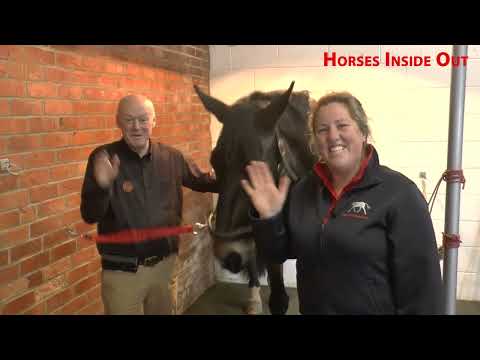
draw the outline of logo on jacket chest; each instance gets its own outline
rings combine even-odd
[[[352,202],[350,206],[347,209],[341,216],[358,218],[364,219],[368,219],[368,214],[371,207],[368,203],[361,201],[355,201],[357,202]]]
[[[132,182],[128,180],[126,180],[122,183],[122,187],[123,191],[129,193],[133,191],[134,190],[134,186]]]

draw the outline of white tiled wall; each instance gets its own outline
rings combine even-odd
[[[383,62],[387,51],[395,55],[435,56],[442,51],[452,54],[452,45],[318,45],[220,46],[212,45],[210,49],[211,59],[211,93],[226,103],[231,103],[255,90],[266,91],[286,89],[292,80],[296,81],[294,90],[309,90],[313,97],[317,98],[330,91],[348,90],[360,99],[370,118],[374,145],[378,148],[381,162],[407,175],[421,188],[420,172],[427,172],[426,194],[428,198],[447,164],[451,67],[439,67],[435,63],[430,67],[324,67],[321,60],[324,52],[336,52],[338,56],[378,55]],[[463,155],[463,167],[467,182],[461,195],[460,230],[462,245],[459,249],[457,294],[459,299],[480,300],[480,94],[480,45],[471,45],[468,50],[469,59],[467,68]],[[445,183],[442,183],[432,215],[439,245],[444,230],[445,202]],[[296,286],[295,261],[288,261],[285,265],[284,275],[288,286]],[[217,266],[218,279],[236,282],[245,282],[243,278],[225,273]],[[212,138],[215,145],[221,127],[212,115]]]

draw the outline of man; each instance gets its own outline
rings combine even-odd
[[[81,197],[81,213],[84,221],[91,224],[98,223],[97,227],[99,235],[106,235],[129,229],[143,229],[178,226],[181,222],[182,198],[182,185],[196,191],[207,192],[217,192],[215,180],[207,174],[201,172],[194,163],[186,161],[181,153],[177,150],[159,143],[152,143],[150,139],[155,122],[155,110],[152,102],[142,95],[130,95],[121,99],[118,105],[116,120],[122,132],[121,140],[96,148],[89,157]],[[97,247],[102,259],[102,296],[106,314],[172,314],[172,306],[169,285],[178,250],[178,237],[172,236],[141,241],[130,241],[97,243]]]

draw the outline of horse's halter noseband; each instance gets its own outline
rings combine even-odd
[[[209,214],[207,222],[209,230],[213,237],[220,240],[229,241],[236,241],[234,240],[253,238],[253,230],[251,225],[243,226],[229,232],[218,232],[215,230],[216,208]],[[275,131],[275,140],[277,144],[278,150],[280,154],[280,158],[276,165],[277,170],[282,166],[284,166],[287,173],[290,177],[296,178],[292,169],[288,166],[288,162],[284,161],[285,153],[285,146],[282,140],[278,135],[277,131]]]

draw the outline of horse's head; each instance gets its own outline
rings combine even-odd
[[[253,242],[247,241],[252,237],[248,214],[249,208],[249,201],[240,184],[240,180],[246,178],[245,166],[252,160],[264,161],[269,165],[274,177],[278,179],[279,164],[282,158],[277,145],[277,123],[288,107],[294,83],[285,92],[265,93],[256,92],[238,101],[230,106],[204,93],[197,86],[195,89],[206,109],[215,115],[218,121],[222,123],[223,127],[210,159],[219,183],[219,196],[216,210],[213,234],[215,241],[215,254],[225,267],[235,273],[243,269],[249,257],[254,254]]]

